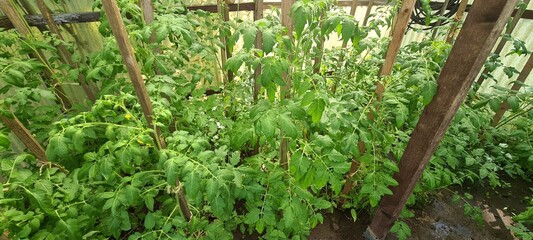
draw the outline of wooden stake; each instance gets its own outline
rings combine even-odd
[[[448,43],[452,43],[453,39],[455,38],[455,34],[460,21],[461,21],[464,15],[464,13],[468,4],[468,0],[461,0],[458,10],[455,16],[454,22],[453,22],[451,27],[448,32],[446,42]]]
[[[527,8],[526,6],[526,8],[518,10],[512,20],[512,21],[505,32],[505,34],[510,34],[513,32],[522,16]],[[500,42],[499,43],[494,52],[494,54],[500,54],[507,42],[507,38],[501,38]],[[489,72],[486,68],[481,75],[479,77],[477,81],[477,86],[478,86],[475,90],[479,89],[479,87],[483,84],[484,80],[485,80],[484,75],[488,74]],[[523,0],[527,7],[528,3],[529,5],[530,0]]]
[[[71,108],[72,104],[70,100],[67,96],[61,84],[58,80],[54,75],[52,68],[46,57],[41,50],[35,50],[33,54],[30,55],[40,61],[45,67],[43,73],[45,77],[48,81],[46,83],[48,87],[52,87],[62,106],[63,112]],[[35,39],[28,25],[16,9],[15,5],[13,4],[12,0],[0,0],[0,8],[23,37],[27,39]]]
[[[386,76],[391,74],[394,65],[406,31],[409,23],[410,19],[416,0],[404,0],[397,16],[392,35],[392,38],[389,44],[388,49],[385,60],[380,72],[380,76]]]
[[[314,60],[313,69],[313,73],[315,74],[319,74],[320,72],[321,65],[324,52],[324,45],[325,37],[321,35],[319,35],[319,43],[317,47],[318,49],[318,53]],[[319,27],[320,29],[324,20],[325,14],[325,10],[322,10],[319,21]]]
[[[9,118],[0,114],[0,122],[5,126],[9,128],[15,135],[26,147],[36,158],[40,164],[45,165],[53,166],[57,168],[64,173],[69,173],[66,169],[60,165],[55,163],[51,163],[46,156],[45,150],[37,140],[23,124],[19,120],[16,116],[12,114]]]
[[[475,1],[455,44],[439,77],[437,92],[432,101],[424,110],[407,146],[399,165],[400,170],[394,177],[400,185],[392,188],[393,195],[384,197],[381,201],[380,205],[372,222],[365,234],[368,239],[383,239],[398,217],[407,200],[451,122],[458,109],[465,98],[474,80],[504,27],[505,23],[512,13],[517,0],[486,0],[484,1]]]
[[[153,108],[150,100],[137,62],[134,55],[133,48],[130,42],[116,1],[112,0],[103,0],[102,2],[104,10],[109,21],[112,30],[115,37],[125,64],[128,70],[129,75],[137,95],[148,126],[153,129],[155,134],[153,134],[154,142],[157,143],[159,148],[162,149],[166,148],[166,144],[161,135],[160,129],[154,124],[153,115]],[[177,181],[178,195],[180,208],[184,217],[190,222],[192,215],[187,204],[184,191],[178,180]]]
[[[363,22],[363,26],[366,26],[368,22],[369,16],[371,12],[374,5],[374,0],[370,0],[368,3],[364,18]]]
[[[290,15],[292,5],[293,5],[295,0],[282,0],[281,5],[281,17],[282,25],[287,28],[288,32],[287,33],[290,39],[292,40],[294,36],[293,35],[294,28],[293,24],[293,20]],[[284,133],[281,133],[280,156],[281,154],[280,163],[283,169],[288,170],[288,138],[284,137]],[[283,98],[290,98],[291,96],[290,92],[292,85],[292,79],[289,73],[287,73],[283,76],[287,85],[282,89],[281,96]],[[289,61],[292,61],[292,53],[289,56]],[[289,72],[291,67],[289,66]]]
[[[530,54],[529,58],[520,74],[515,82],[512,87],[511,90],[510,96],[514,96],[521,88],[524,84],[527,78],[530,74],[533,68],[533,54]],[[495,115],[493,119],[493,126],[496,127],[499,123],[505,113],[509,108],[510,107],[507,101],[504,101],[501,105],[499,110]]]
[[[58,27],[55,23],[50,12],[49,11],[44,1],[45,0],[37,0],[37,4],[40,11],[47,23],[47,25],[50,31],[57,36],[57,38],[64,41],[64,39]],[[74,68],[79,68],[78,64],[75,63],[72,58],[72,54],[68,50],[65,45],[59,44],[57,48],[62,57],[64,62]],[[89,99],[90,101],[94,102],[96,99],[96,97],[92,90],[86,82],[84,75],[80,73],[78,76],[78,81],[80,85]]]

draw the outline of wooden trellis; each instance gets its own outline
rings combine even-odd
[[[473,6],[458,37],[438,80],[438,89],[431,103],[425,107],[419,121],[412,134],[405,151],[400,161],[399,172],[393,176],[398,181],[399,185],[392,188],[393,195],[385,196],[382,200],[374,218],[366,233],[368,239],[383,239],[398,217],[421,175],[460,106],[464,100],[483,64],[503,29],[506,22],[511,15],[517,0],[487,0],[485,1],[475,1]]]

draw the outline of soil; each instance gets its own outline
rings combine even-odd
[[[504,180],[510,183],[513,188],[501,188],[493,189],[489,187],[474,186],[456,187],[439,191],[431,196],[427,204],[411,210],[416,216],[405,220],[413,232],[409,239],[423,240],[432,239],[463,240],[487,240],[491,239],[506,240],[516,239],[506,227],[513,224],[512,217],[522,211],[527,207],[526,197],[531,196],[531,182],[509,178]],[[311,240],[352,240],[364,239],[362,235],[371,221],[369,213],[359,213],[357,222],[353,222],[349,211],[336,210],[331,214],[325,214],[323,223],[313,229],[309,238]],[[471,205],[479,207],[483,210],[483,224],[479,224],[471,217],[464,214],[463,204],[452,202],[453,191],[461,193],[469,193],[474,196],[473,200],[468,200]],[[391,240],[397,239],[393,234],[389,234],[386,239]]]

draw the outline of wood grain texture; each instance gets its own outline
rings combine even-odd
[[[419,121],[413,132],[401,159],[399,166],[400,171],[393,176],[400,185],[392,187],[393,195],[384,197],[367,232],[375,239],[380,239],[384,238],[404,207],[407,200],[442,138],[455,114],[465,98],[475,79],[503,29],[506,22],[511,15],[517,0],[487,0],[483,1],[475,1],[462,29],[442,71],[438,80],[438,89],[432,101],[423,111]]]
[[[521,88],[525,83],[526,80],[530,74],[533,68],[533,54],[530,54],[529,58],[511,89],[510,97],[511,96],[516,95],[516,94]],[[493,126],[496,127],[500,122],[500,121],[506,112],[509,108],[510,107],[507,101],[504,101],[501,105],[499,110],[496,113],[493,119]]]
[[[26,147],[39,161],[44,162],[48,162],[44,149],[41,145],[24,125],[14,115],[10,118],[0,115],[0,120],[4,126],[8,127],[15,135]]]

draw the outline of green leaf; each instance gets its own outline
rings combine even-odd
[[[3,149],[8,149],[10,146],[10,142],[9,138],[5,135],[1,133],[0,134],[0,147],[5,148]]]
[[[276,37],[273,31],[274,30],[268,29],[262,32],[263,50],[265,53],[266,54],[272,52],[273,48],[276,43]]]
[[[291,138],[296,138],[298,135],[298,129],[296,126],[287,114],[280,114],[278,117],[278,121],[280,128],[286,136],[290,137]]]
[[[259,220],[260,214],[260,210],[256,208],[253,209],[245,215],[244,220],[243,218],[245,224],[251,225],[256,224]]]
[[[262,133],[266,138],[270,140],[274,139],[274,137],[276,129],[276,122],[272,116],[271,114],[267,114],[266,116],[261,119],[260,120],[260,128]]]
[[[355,22],[351,20],[345,20],[342,24],[342,38],[345,43],[349,41],[353,35],[355,30],[356,26]]]
[[[519,98],[516,96],[510,96],[507,100],[507,102],[509,106],[513,112],[517,112],[519,109]]]
[[[426,107],[431,101],[432,101],[433,97],[436,93],[437,89],[437,84],[433,82],[427,82],[424,86],[421,93],[423,98],[423,102]]]
[[[500,99],[497,98],[493,98],[489,101],[489,105],[492,111],[497,112],[499,111],[501,104],[501,103]]]
[[[322,99],[315,99],[311,104],[308,111],[312,118],[313,123],[318,123],[322,117],[322,115],[325,109],[325,101]]]
[[[82,130],[79,130],[74,133],[73,138],[74,149],[79,152],[83,152],[83,151],[85,148],[85,135],[84,135]]]
[[[470,166],[476,163],[476,160],[474,158],[470,157],[466,157],[465,162],[467,166]]]
[[[149,212],[146,216],[144,220],[144,224],[145,228],[149,229],[150,230],[154,228],[155,226],[155,218],[153,213]]]
[[[249,50],[250,49],[254,46],[257,30],[255,27],[248,27],[244,29],[243,38],[243,42],[244,40],[243,46],[244,48]]]

